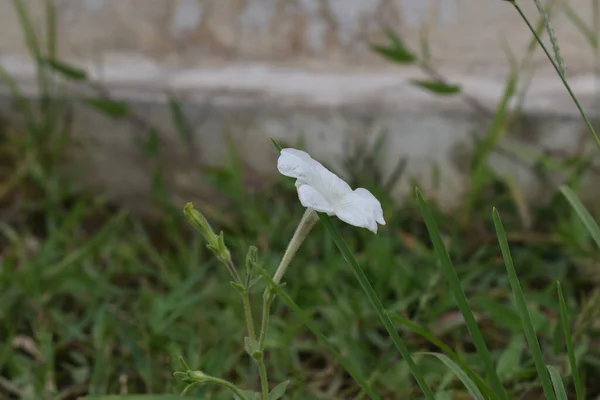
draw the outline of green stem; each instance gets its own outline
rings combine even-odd
[[[269,400],[269,393],[267,373],[265,364],[263,360],[263,356],[261,352],[260,357],[260,359],[257,359],[257,363],[259,371],[261,382],[262,400]]]
[[[267,332],[270,313],[270,307],[272,303],[274,297],[270,288],[268,287],[266,291],[263,296],[263,308],[261,325],[259,337],[258,342],[258,350],[262,352],[264,349],[264,344]]]
[[[255,358],[257,363],[261,380],[262,392],[263,400],[268,400],[269,394],[267,374],[263,358],[264,352],[265,342],[270,314],[270,308],[274,298],[273,292],[272,292],[270,287],[267,287],[263,295],[263,305],[261,323],[260,331],[258,341],[258,346],[259,358]]]
[[[247,329],[253,347],[256,342],[256,335],[254,327],[253,317],[252,316],[251,305],[248,290],[247,292],[247,288],[242,294],[242,298],[245,316]]]
[[[249,400],[240,389],[232,383],[226,380],[211,376],[205,375],[201,381],[195,382],[192,384],[199,386],[208,383],[210,383],[221,386],[229,390],[237,396],[241,400]]]
[[[268,325],[270,312],[270,308],[273,298],[270,290],[268,286],[263,296],[263,306],[261,324],[257,347],[258,357],[255,357],[259,371],[261,382],[262,396],[263,400],[268,400],[269,394],[268,381],[266,368],[263,357],[264,353],[264,346]]]
[[[556,63],[539,36],[529,21],[520,7],[515,3],[512,4],[517,10],[522,18],[525,22],[530,30],[533,34],[549,60],[553,66],[572,99],[585,122],[588,128],[592,134],[595,140],[596,144],[600,147],[600,138],[597,134],[588,118],[587,118],[583,109],[567,81],[565,75],[561,71],[560,67]]]
[[[313,209],[307,208],[300,221],[292,238],[289,243],[287,248],[277,269],[273,278],[274,283],[279,284],[289,264],[307,235],[314,226],[318,220],[316,213]]]
[[[279,284],[286,270],[297,251],[312,228],[318,220],[316,212],[310,208],[307,208],[300,221],[276,271],[273,280],[276,284]],[[267,332],[271,305],[274,299],[274,295],[270,287],[267,287],[263,295],[263,306],[260,333],[258,338],[257,355],[253,355],[258,365],[262,389],[262,396],[263,400],[268,400],[269,394],[267,373],[263,358],[265,341]]]

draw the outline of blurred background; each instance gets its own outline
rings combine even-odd
[[[218,232],[222,230],[236,262],[242,266],[249,244],[258,246],[260,265],[273,272],[303,212],[291,180],[278,176],[272,138],[285,146],[304,148],[354,186],[367,187],[381,200],[387,224],[377,235],[336,222],[388,310],[430,331],[471,362],[475,350],[443,278],[413,196],[418,185],[432,206],[455,266],[506,385],[516,398],[543,399],[512,299],[491,218],[493,205],[500,210],[545,357],[563,372],[569,368],[557,318],[556,279],[562,282],[573,324],[573,335],[589,399],[600,395],[600,359],[598,321],[600,303],[598,254],[581,223],[557,189],[568,183],[595,213],[600,184],[593,140],[565,88],[515,8],[504,0],[1,0],[0,5],[0,399],[75,399],[88,394],[180,393],[184,385],[173,377],[179,355],[193,368],[255,388],[259,379],[243,348],[244,314],[236,292],[228,284],[229,276],[185,221],[181,208],[191,200]],[[343,354],[356,364],[378,393],[387,399],[418,398],[418,389],[344,261],[322,227],[317,224],[287,272],[285,289]],[[273,385],[290,378],[289,399],[366,399],[338,362],[283,303],[274,302],[266,359]],[[590,117],[596,116],[596,79],[599,69],[600,10],[597,0],[549,0],[541,3],[552,21],[572,88]],[[443,399],[470,398],[462,385],[438,361],[416,357]],[[435,347],[400,323],[398,327],[413,351],[428,351]],[[522,2],[527,17],[550,47],[536,4]],[[228,399],[231,395],[212,386],[190,392],[197,398]]]

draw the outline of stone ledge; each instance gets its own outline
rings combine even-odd
[[[390,174],[402,157],[407,159],[406,174],[393,193],[400,199],[411,191],[409,177],[417,177],[425,190],[438,195],[444,207],[450,210],[460,204],[469,180],[465,166],[473,148],[473,135],[485,133],[489,121],[483,120],[457,96],[436,96],[412,85],[409,80],[423,77],[419,70],[404,68],[397,72],[345,73],[272,68],[259,65],[246,65],[189,70],[164,70],[153,64],[132,62],[127,65],[104,65],[101,74],[98,68],[88,67],[90,80],[103,84],[113,99],[129,101],[134,111],[159,128],[161,148],[159,162],[163,165],[169,186],[178,202],[211,197],[211,190],[196,167],[200,164],[219,165],[227,160],[225,134],[231,134],[243,154],[243,160],[248,168],[248,183],[256,186],[275,174],[275,160],[269,136],[293,145],[303,134],[309,150],[318,158],[335,167],[350,149],[368,149],[380,132],[387,132],[387,143],[379,160],[383,174]],[[72,127],[74,136],[88,145],[89,153],[74,152],[72,158],[84,173],[82,181],[124,204],[137,204],[147,198],[150,191],[150,164],[141,151],[139,128],[125,121],[109,118],[76,104]],[[536,77],[529,88],[523,111],[528,123],[504,138],[514,145],[537,151],[561,152],[564,157],[589,151],[592,143],[576,108],[556,75]],[[491,110],[495,109],[504,91],[505,82],[449,73],[446,77]],[[531,170],[499,154],[489,160],[497,172],[513,174],[527,200],[539,200],[548,190]],[[32,99],[37,95],[32,65],[24,60],[3,58],[0,63],[17,81],[26,95]],[[174,128],[165,91],[177,94],[192,130],[192,143],[184,144]],[[593,110],[596,85],[593,75],[570,78],[570,83],[587,110]],[[594,196],[598,193],[597,177],[592,177],[587,195]],[[0,112],[9,106],[6,89],[0,87],[2,98]],[[436,165],[440,172],[439,186],[434,182],[433,171]],[[562,177],[557,175],[552,182],[558,183]]]

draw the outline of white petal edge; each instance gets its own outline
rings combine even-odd
[[[325,198],[322,194],[311,186],[306,184],[302,184],[297,186],[297,190],[298,194],[301,204],[305,207],[314,209],[315,211],[327,213],[329,215],[334,215],[334,208]]]
[[[385,225],[382,208],[380,203],[367,189],[359,188],[354,191],[344,196],[339,203],[334,204],[335,215],[341,220],[352,225],[368,229],[377,234],[378,224]]]
[[[277,168],[282,175],[299,179],[305,180],[307,176],[311,175],[315,167],[320,164],[315,160],[311,158],[309,154],[303,151],[291,148],[286,148],[281,150],[279,158],[278,157]]]

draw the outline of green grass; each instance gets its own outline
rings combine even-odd
[[[34,174],[27,174],[0,200],[5,217],[1,225],[0,314],[0,392],[24,399],[55,389],[61,398],[72,398],[87,393],[179,393],[184,385],[173,378],[177,356],[183,356],[192,368],[257,387],[258,377],[242,347],[244,316],[236,291],[228,285],[229,275],[204,246],[203,238],[190,230],[180,211],[155,222],[142,221],[98,199],[57,184],[38,185]],[[570,363],[561,339],[560,307],[555,289],[556,279],[562,282],[566,308],[573,321],[581,311],[581,300],[590,294],[595,284],[579,273],[578,265],[594,260],[597,253],[575,213],[559,193],[548,205],[532,210],[532,228],[524,230],[508,189],[502,182],[488,176],[467,229],[457,228],[460,222],[437,211],[434,204],[430,213],[446,241],[456,277],[468,298],[494,363],[510,363],[499,376],[511,399],[525,393],[541,394],[531,354],[525,349],[523,333],[496,239],[489,203],[502,210],[515,265],[544,355],[564,375]],[[310,332],[317,328],[382,399],[419,398],[419,392],[406,363],[396,351],[379,318],[322,225],[318,224],[301,248],[285,276],[285,291],[313,323],[307,329],[301,316],[276,299],[266,344],[266,360],[272,385],[290,378],[289,398],[361,398],[361,390],[332,352]],[[386,194],[380,192],[388,223],[377,236],[334,221],[391,317],[405,317],[451,347],[466,365],[481,376],[486,375],[448,285],[444,281],[415,200],[398,208]],[[222,171],[219,182],[222,190],[237,194],[223,211],[235,221],[235,229],[224,229],[227,242],[238,265],[250,244],[259,245],[259,264],[272,274],[303,211],[288,180],[281,179],[259,197],[237,186],[233,171]],[[575,353],[579,358],[582,381],[589,395],[600,390],[592,377],[599,372],[597,350],[585,347],[598,335],[591,323],[574,340]],[[413,356],[432,388],[467,399],[468,391],[435,357]],[[411,351],[441,351],[421,335],[397,322],[396,326]],[[230,398],[221,389],[205,386],[190,393],[201,398]],[[11,142],[7,131],[0,149],[17,155],[28,148]],[[13,164],[2,165],[2,176],[8,181],[23,159],[15,156]],[[376,176],[365,176],[351,184],[377,188]],[[49,170],[47,175],[58,182],[59,175]]]
[[[346,161],[351,185],[370,188],[382,202],[387,223],[376,235],[325,216],[313,229],[285,273],[285,285],[270,287],[276,295],[263,344],[270,389],[280,394],[289,380],[285,399],[414,399],[430,398],[443,399],[589,399],[599,395],[600,352],[597,348],[600,271],[597,264],[600,230],[594,220],[597,210],[587,210],[568,186],[561,187],[547,203],[528,210],[512,180],[489,171],[486,161],[515,117],[505,106],[516,94],[519,69],[512,71],[506,90],[471,164],[472,184],[464,207],[453,215],[444,214],[420,192],[401,207],[389,196],[404,165],[386,181],[374,161],[385,140],[379,141],[373,153],[350,154]],[[183,204],[173,204],[164,188],[160,167],[148,172],[156,182],[150,201],[163,213],[160,219],[146,220],[89,193],[76,190],[60,168],[69,138],[65,117],[69,104],[51,72],[87,85],[85,72],[57,60],[53,1],[46,1],[46,40],[38,40],[22,0],[13,0],[30,50],[38,64],[38,81],[44,97],[38,104],[26,101],[15,82],[0,68],[0,82],[9,89],[25,122],[21,127],[0,125],[0,398],[29,399],[124,399],[118,394],[167,394],[171,397],[132,396],[127,399],[167,400],[187,389],[190,368],[216,377],[210,385],[188,388],[187,396],[206,399],[232,399],[218,378],[230,380],[244,390],[257,390],[262,384],[252,359],[244,349],[246,316],[230,274],[207,247],[203,237],[192,230],[181,211]],[[252,288],[252,312],[257,322],[261,312],[260,296],[278,265],[304,209],[298,203],[292,180],[283,177],[257,195],[243,186],[241,163],[233,156],[231,166],[204,172],[206,177],[230,200],[217,211],[199,205],[216,232],[221,230],[241,276],[249,245],[258,246],[257,259],[250,264],[263,279]],[[390,31],[390,46],[373,46],[380,54],[399,63],[417,63],[432,76],[430,81],[414,81],[424,90],[446,96],[463,95],[459,87],[443,80],[422,55],[416,55]],[[109,100],[99,90],[96,97],[81,99],[88,106],[113,118],[132,119],[148,136],[144,147],[147,158],[159,154],[157,131],[126,105]],[[537,172],[560,169],[569,175],[569,187],[577,187],[587,160],[558,161],[545,157]],[[189,127],[174,96],[169,95],[169,106],[183,143],[190,141]],[[547,18],[538,27],[550,30]]]

